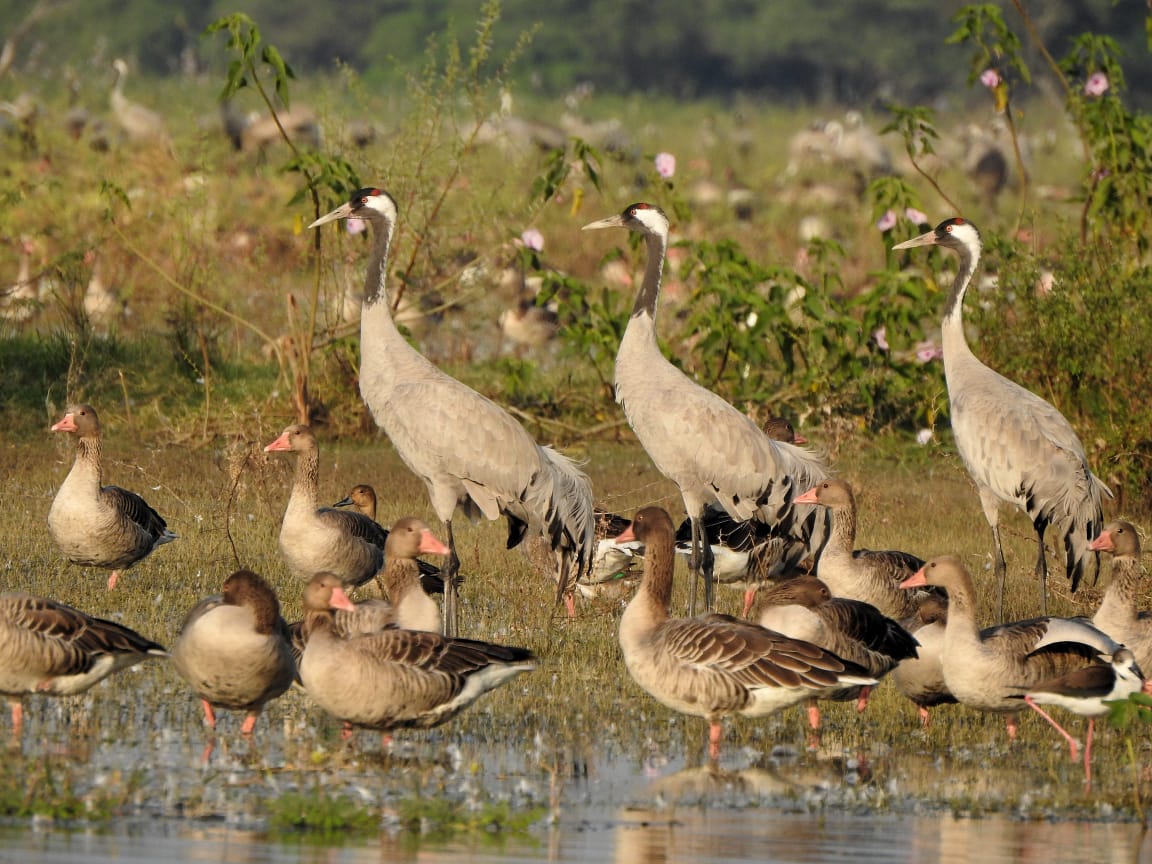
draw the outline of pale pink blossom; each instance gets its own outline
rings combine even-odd
[[[674,155],[666,152],[661,152],[656,155],[654,160],[656,169],[658,173],[662,178],[669,179],[674,176],[676,167],[676,159]]]
[[[886,338],[886,326],[881,326],[873,332],[872,337],[878,348],[882,351],[888,352],[889,348],[889,345]]]
[[[928,224],[928,218],[926,214],[915,208],[911,207],[907,207],[905,211],[905,217],[907,220],[915,225]]]
[[[1001,77],[997,70],[990,68],[983,71],[979,77],[980,82],[986,87],[990,89],[996,88],[1001,82]]]
[[[541,232],[535,228],[528,228],[523,231],[521,235],[520,240],[523,246],[533,251],[539,252],[543,250],[544,246],[544,238]]]
[[[355,217],[351,217],[346,220],[346,232],[353,235],[363,233],[367,228],[367,224],[365,220]]]
[[[918,362],[923,363],[928,363],[934,360],[940,359],[943,355],[942,348],[930,340],[919,342],[915,347],[915,355]]]
[[[1088,96],[1098,97],[1104,94],[1110,87],[1110,83],[1107,76],[1101,72],[1094,72],[1086,81],[1084,87],[1084,94]]]
[[[894,210],[888,209],[875,225],[880,231],[885,232],[889,231],[896,226],[898,217]]]

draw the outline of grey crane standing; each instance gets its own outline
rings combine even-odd
[[[615,392],[629,423],[657,468],[679,487],[692,528],[691,569],[704,575],[706,609],[711,610],[714,556],[702,523],[707,504],[717,502],[732,518],[742,521],[756,520],[781,529],[794,523],[792,501],[797,486],[806,489],[826,475],[817,457],[800,448],[770,439],[753,421],[717,395],[695,383],[661,355],[656,336],[655,317],[669,233],[669,220],[658,206],[636,202],[617,215],[589,223],[584,230],[621,227],[640,233],[647,243],[647,262],[644,276],[615,361]],[[694,608],[696,579],[692,579],[690,602]]]
[[[116,120],[132,143],[155,142],[170,146],[165,120],[159,113],[127,98],[123,92],[124,82],[128,74],[128,66],[124,60],[118,58],[113,61],[116,77],[109,101]]]
[[[458,628],[458,559],[451,520],[458,507],[471,519],[507,517],[509,525],[508,548],[517,545],[529,530],[543,532],[556,556],[558,586],[565,593],[593,562],[595,521],[590,480],[571,460],[547,446],[539,446],[517,421],[495,403],[438,369],[406,341],[395,325],[385,284],[387,257],[398,215],[394,198],[378,188],[364,188],[353,193],[349,201],[312,223],[312,228],[352,216],[367,220],[373,227],[374,243],[366,278],[361,324],[360,392],[378,425],[385,430],[404,463],[425,482],[435,512],[445,525],[449,550],[443,569],[445,588],[444,619],[446,635],[455,636]]]
[[[1004,621],[1003,606],[1006,565],[999,529],[999,502],[1007,502],[1027,512],[1036,531],[1039,548],[1035,571],[1040,580],[1042,614],[1047,614],[1047,567],[1044,542],[1046,527],[1055,523],[1063,533],[1066,573],[1075,592],[1089,557],[1098,558],[1089,545],[1102,529],[1102,494],[1112,498],[1111,490],[1090,471],[1083,445],[1065,417],[1053,405],[983,364],[970,349],[963,330],[962,308],[965,293],[977,268],[983,246],[978,229],[965,219],[952,217],[926,233],[894,246],[895,250],[935,244],[956,251],[961,263],[946,303],[942,327],[943,358],[953,432],[958,451],[978,489],[984,514],[993,531],[996,575],[998,579],[998,620]]]

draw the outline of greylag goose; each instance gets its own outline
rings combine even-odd
[[[1127,700],[1129,695],[1140,692],[1152,693],[1152,681],[1146,681],[1132,651],[1126,647],[1119,647],[1111,655],[1110,662],[1077,669],[1031,686],[1022,697],[1026,704],[1040,714],[1068,743],[1072,758],[1076,759],[1079,742],[1038,705],[1055,705],[1089,718],[1087,735],[1083,757],[1086,786],[1091,783],[1091,752],[1095,717],[1109,713],[1108,701]]]
[[[11,709],[13,734],[18,735],[22,727],[24,714],[22,698],[25,694],[70,695],[81,693],[115,672],[136,665],[151,656],[167,656],[161,645],[122,625],[88,615],[72,607],[43,598],[19,593],[0,595],[0,692],[7,696]]]
[[[923,564],[922,560],[911,554],[899,551],[877,551],[854,548],[857,528],[856,502],[850,484],[840,479],[834,478],[823,481],[796,498],[798,503],[815,504],[830,510],[832,522],[828,539],[816,562],[816,576],[824,582],[836,597],[850,598],[871,604],[886,616],[902,621],[913,618],[924,593],[900,590],[900,583],[915,573]]]
[[[363,188],[354,192],[348,202],[310,224],[311,228],[355,216],[372,224],[374,242],[366,276],[361,322],[359,390],[378,425],[385,430],[402,460],[425,484],[434,510],[444,525],[449,553],[444,562],[445,599],[444,612],[445,633],[454,637],[458,631],[458,559],[452,521],[457,509],[473,520],[507,518],[509,549],[530,535],[545,535],[554,554],[556,580],[562,594],[586,571],[592,561],[594,524],[591,482],[570,458],[535,442],[519,422],[492,401],[441,371],[410,345],[396,326],[386,286],[387,257],[399,214],[394,198],[379,188]]]
[[[381,580],[389,600],[369,599],[355,603],[352,610],[342,608],[334,609],[332,627],[336,637],[344,638],[376,632],[390,627],[441,632],[442,624],[440,609],[423,588],[423,573],[417,568],[420,563],[415,557],[419,553],[446,554],[447,547],[434,536],[426,524],[414,517],[405,517],[397,522],[389,534],[385,547],[386,561]],[[301,661],[306,642],[303,620],[289,625],[289,630],[293,655],[297,664]],[[333,574],[320,574],[311,580],[309,589],[321,594],[340,582]]]
[[[924,727],[930,724],[930,708],[944,704],[956,704],[957,700],[948,689],[944,679],[942,657],[948,607],[947,598],[940,595],[929,595],[920,601],[916,616],[905,624],[919,644],[916,657],[902,660],[891,673],[891,679],[898,690],[915,704]]]
[[[916,659],[918,642],[898,622],[885,616],[869,603],[843,598],[834,598],[827,585],[816,577],[798,576],[762,591],[753,620],[767,629],[814,644],[866,670],[869,676],[879,679],[893,670],[903,659]],[[857,709],[862,712],[866,707],[870,686],[843,688],[820,697],[840,701],[857,699]],[[809,724],[814,731],[821,725],[817,701],[814,696],[809,702]]]
[[[809,552],[808,545],[786,537],[774,536],[771,527],[761,522],[735,520],[720,504],[712,503],[704,510],[703,527],[714,558],[713,578],[717,583],[743,592],[744,599],[741,617],[749,617],[757,591],[763,583],[792,576]],[[770,439],[797,446],[808,443],[808,439],[796,433],[793,424],[786,418],[773,416],[764,423],[763,430]],[[692,522],[686,518],[676,530],[676,552],[690,556],[692,544]],[[822,536],[828,532],[825,524]]]
[[[62,419],[51,427],[51,431],[72,434],[76,441],[76,454],[72,468],[57,492],[48,514],[48,527],[53,540],[63,555],[73,564],[111,569],[107,588],[114,588],[122,571],[146,557],[158,546],[177,539],[177,535],[168,529],[165,520],[140,496],[117,486],[102,484],[102,428],[96,412],[89,404],[70,405]]]
[[[1047,567],[1043,535],[1050,524],[1055,524],[1063,539],[1066,573],[1075,592],[1087,561],[1098,562],[1089,545],[1103,525],[1101,496],[1113,497],[1109,489],[1090,471],[1083,446],[1065,416],[1045,400],[986,366],[972,353],[965,336],[962,312],[965,293],[978,266],[983,244],[977,228],[965,219],[954,218],[943,221],[934,229],[895,246],[897,250],[934,244],[957,252],[961,264],[946,301],[942,330],[943,363],[950,404],[950,416],[956,447],[979,492],[983,512],[993,532],[995,567],[998,583],[997,619],[1002,621],[1006,566],[999,530],[999,505],[1003,501],[1028,512],[1038,539],[1036,571],[1041,587],[1041,611],[1047,612]]]
[[[375,521],[359,513],[318,506],[319,448],[312,430],[307,425],[290,425],[272,442],[264,448],[266,452],[288,452],[296,454],[297,460],[293,484],[282,522],[279,538],[279,549],[290,570],[307,580],[320,573],[336,574],[347,587],[360,586],[375,577],[383,565],[386,533]]]
[[[748,417],[719,396],[699,385],[664,357],[657,342],[656,313],[670,229],[668,218],[658,206],[636,202],[619,214],[586,224],[583,230],[621,228],[641,234],[648,250],[645,273],[615,360],[615,394],[630,425],[657,469],[679,487],[692,532],[689,569],[704,578],[706,611],[713,607],[714,552],[703,527],[707,504],[717,503],[736,521],[758,520],[814,550],[819,546],[806,517],[812,515],[794,510],[792,499],[797,488],[806,488],[826,475],[822,461],[801,448],[772,440]],[[696,578],[690,583],[690,612],[695,612]]]
[[[345,497],[331,506],[335,508],[352,507],[353,511],[365,516],[378,524],[378,498],[373,486],[366,484],[356,484]],[[427,594],[444,594],[444,585],[440,568],[418,559],[416,563],[419,569],[421,586]],[[386,541],[388,529],[381,528]],[[464,577],[458,577],[459,581],[464,581]]]
[[[1143,575],[1140,563],[1141,547],[1137,530],[1132,524],[1124,521],[1116,521],[1107,525],[1097,538],[1089,545],[1092,550],[1111,553],[1113,559],[1110,582],[1099,608],[1092,620],[1095,625],[1117,641],[1131,649],[1141,669],[1152,669],[1152,611],[1138,611],[1137,607]]]
[[[206,726],[216,730],[216,709],[246,712],[240,734],[251,736],[264,704],[288,691],[297,672],[290,648],[287,627],[281,616],[279,602],[274,590],[261,576],[249,570],[239,570],[224,580],[221,594],[204,599],[190,610],[171,649],[171,657],[176,670],[201,698]]]
[[[930,560],[902,585],[909,588],[929,585],[945,588],[949,599],[942,658],[945,683],[952,694],[961,704],[981,711],[1007,714],[1009,738],[1016,738],[1017,714],[1024,696],[1040,685],[1068,675],[1095,675],[1094,668],[1110,669],[1112,656],[1122,647],[1084,618],[1043,617],[979,629],[975,617],[975,593],[971,576],[959,560],[952,556],[941,556]]]
[[[640,587],[620,618],[619,639],[627,669],[637,684],[661,703],[681,713],[704,717],[709,723],[709,757],[715,761],[719,756],[723,717],[727,715],[764,716],[800,702],[828,688],[877,683],[866,670],[808,642],[785,636],[752,623],[717,613],[682,619],[669,617],[674,559],[674,526],[667,512],[657,506],[641,509],[620,541],[636,539],[645,545],[644,569]]]
[[[338,583],[313,581],[305,590],[305,647],[299,670],[304,687],[321,708],[351,726],[387,731],[398,728],[431,728],[452,718],[481,695],[534,668],[536,658],[526,649],[442,636],[433,632],[393,628],[345,638],[336,635],[333,610],[355,610]]]

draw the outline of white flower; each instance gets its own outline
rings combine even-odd
[[[917,431],[916,438],[917,443],[923,446],[928,444],[933,439],[934,434],[931,428],[924,428]]]

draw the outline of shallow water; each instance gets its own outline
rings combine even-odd
[[[1152,843],[1138,825],[1127,823],[1042,822],[1013,820],[999,816],[982,819],[956,818],[950,815],[926,816],[797,813],[774,809],[712,810],[703,808],[649,809],[635,808],[573,822],[566,819],[525,836],[493,840],[477,838],[448,842],[406,840],[387,834],[337,845],[272,841],[263,833],[244,828],[165,821],[124,825],[108,831],[70,832],[52,829],[0,830],[0,860],[57,864],[168,861],[262,864],[410,861],[461,862],[589,862],[715,864],[758,861],[789,862],[953,862],[957,864],[1038,861],[1048,864],[1123,864],[1152,860]]]

